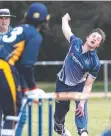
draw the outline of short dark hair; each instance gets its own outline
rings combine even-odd
[[[95,32],[99,33],[102,37],[101,45],[103,42],[104,44],[105,39],[106,41],[106,36],[105,32],[101,29],[99,28],[95,28],[97,29],[93,29],[89,35],[90,35]]]

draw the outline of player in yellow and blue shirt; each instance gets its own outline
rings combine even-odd
[[[2,8],[1,10],[0,8],[0,41],[2,39],[3,35],[7,33],[12,30],[12,28],[10,24],[12,18],[17,17],[15,16],[10,14],[10,10],[6,8]],[[2,110],[0,106],[0,121],[2,118]],[[0,125],[3,125],[3,121],[2,124]]]
[[[43,38],[39,31],[43,30],[43,29],[48,28],[48,23],[50,19],[50,14],[49,16],[48,11],[44,4],[39,3],[35,4],[32,4],[27,12],[25,16],[24,23],[33,24],[31,25],[36,26],[34,27],[40,26],[37,31],[36,34],[32,33],[33,31],[33,27],[27,25],[23,26],[26,27],[26,31],[27,31],[27,27],[30,27],[29,33],[28,31],[27,34],[30,33],[29,37],[26,39],[30,39],[30,41],[25,49],[25,50],[22,56],[18,62],[17,62],[16,66],[20,72],[22,77],[22,79],[24,79],[23,85],[25,93],[29,88],[29,90],[32,89],[37,88],[35,81],[34,74],[34,68],[33,66],[34,64],[37,60],[39,49],[43,40]],[[38,11],[35,12],[35,6]],[[31,33],[33,34],[33,38],[30,37],[32,37]],[[44,9],[44,13],[43,11]],[[40,30],[39,29],[40,27]]]
[[[70,17],[68,13],[67,13],[63,16],[62,21],[62,30],[65,37],[68,41],[70,43],[70,47],[68,52],[64,61],[63,67],[57,75],[56,88],[56,92],[81,92],[90,93],[92,88],[93,83],[97,76],[100,69],[100,61],[96,53],[96,48],[100,46],[101,43],[105,41],[105,36],[104,32],[100,29],[95,29],[91,32],[87,38],[85,43],[78,37],[74,35],[71,31],[71,29],[68,23],[69,23]],[[54,129],[59,135],[64,136],[71,136],[70,132],[64,127],[65,119],[66,114],[69,110],[70,101],[56,101],[55,105],[54,122]],[[88,136],[87,124],[88,122],[87,104],[87,100],[82,100],[78,101],[75,101],[76,107],[75,118],[75,122],[78,132],[79,136]]]
[[[50,18],[48,11],[45,5],[41,3],[35,2],[29,8],[27,12],[26,19],[25,17],[24,23],[19,26],[14,28],[8,33],[4,35],[0,43],[0,72],[2,76],[0,76],[1,79],[2,77],[2,81],[0,84],[0,98],[7,98],[4,100],[5,99],[0,99],[0,103],[3,111],[4,117],[4,128],[6,128],[10,129],[14,126],[12,121],[6,121],[5,118],[8,115],[18,115],[18,114],[20,110],[21,102],[22,98],[21,85],[26,86],[24,85],[30,86],[27,81],[28,79],[26,78],[30,78],[29,82],[33,82],[31,80],[30,74],[31,76],[33,73],[32,69],[34,64],[37,60],[39,49],[41,45],[43,39],[42,36],[39,31],[44,27],[46,26]],[[21,128],[17,130],[17,132],[16,136],[21,135]],[[20,70],[23,68],[25,73],[25,68],[27,71],[27,73],[23,74],[23,71]],[[21,124],[20,124],[19,128],[20,127],[23,125]],[[25,84],[22,82],[25,81]],[[25,76],[28,75],[30,76]],[[20,122],[21,123],[21,119]]]

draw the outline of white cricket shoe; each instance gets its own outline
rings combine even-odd
[[[65,132],[59,136],[72,136],[70,132],[66,129],[65,128]]]
[[[87,132],[84,132],[80,135],[83,136],[88,136]]]

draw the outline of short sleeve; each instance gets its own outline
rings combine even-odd
[[[73,34],[70,38],[70,45],[72,46],[76,46],[78,48],[82,45],[83,41],[82,42],[81,38],[77,37]]]
[[[72,41],[76,39],[76,36],[73,34],[70,38],[70,43],[71,45]]]

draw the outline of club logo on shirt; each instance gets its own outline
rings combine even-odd
[[[76,51],[79,52],[79,50],[78,46],[75,46]]]
[[[85,62],[88,66],[89,63],[88,58],[87,60],[86,58]]]

